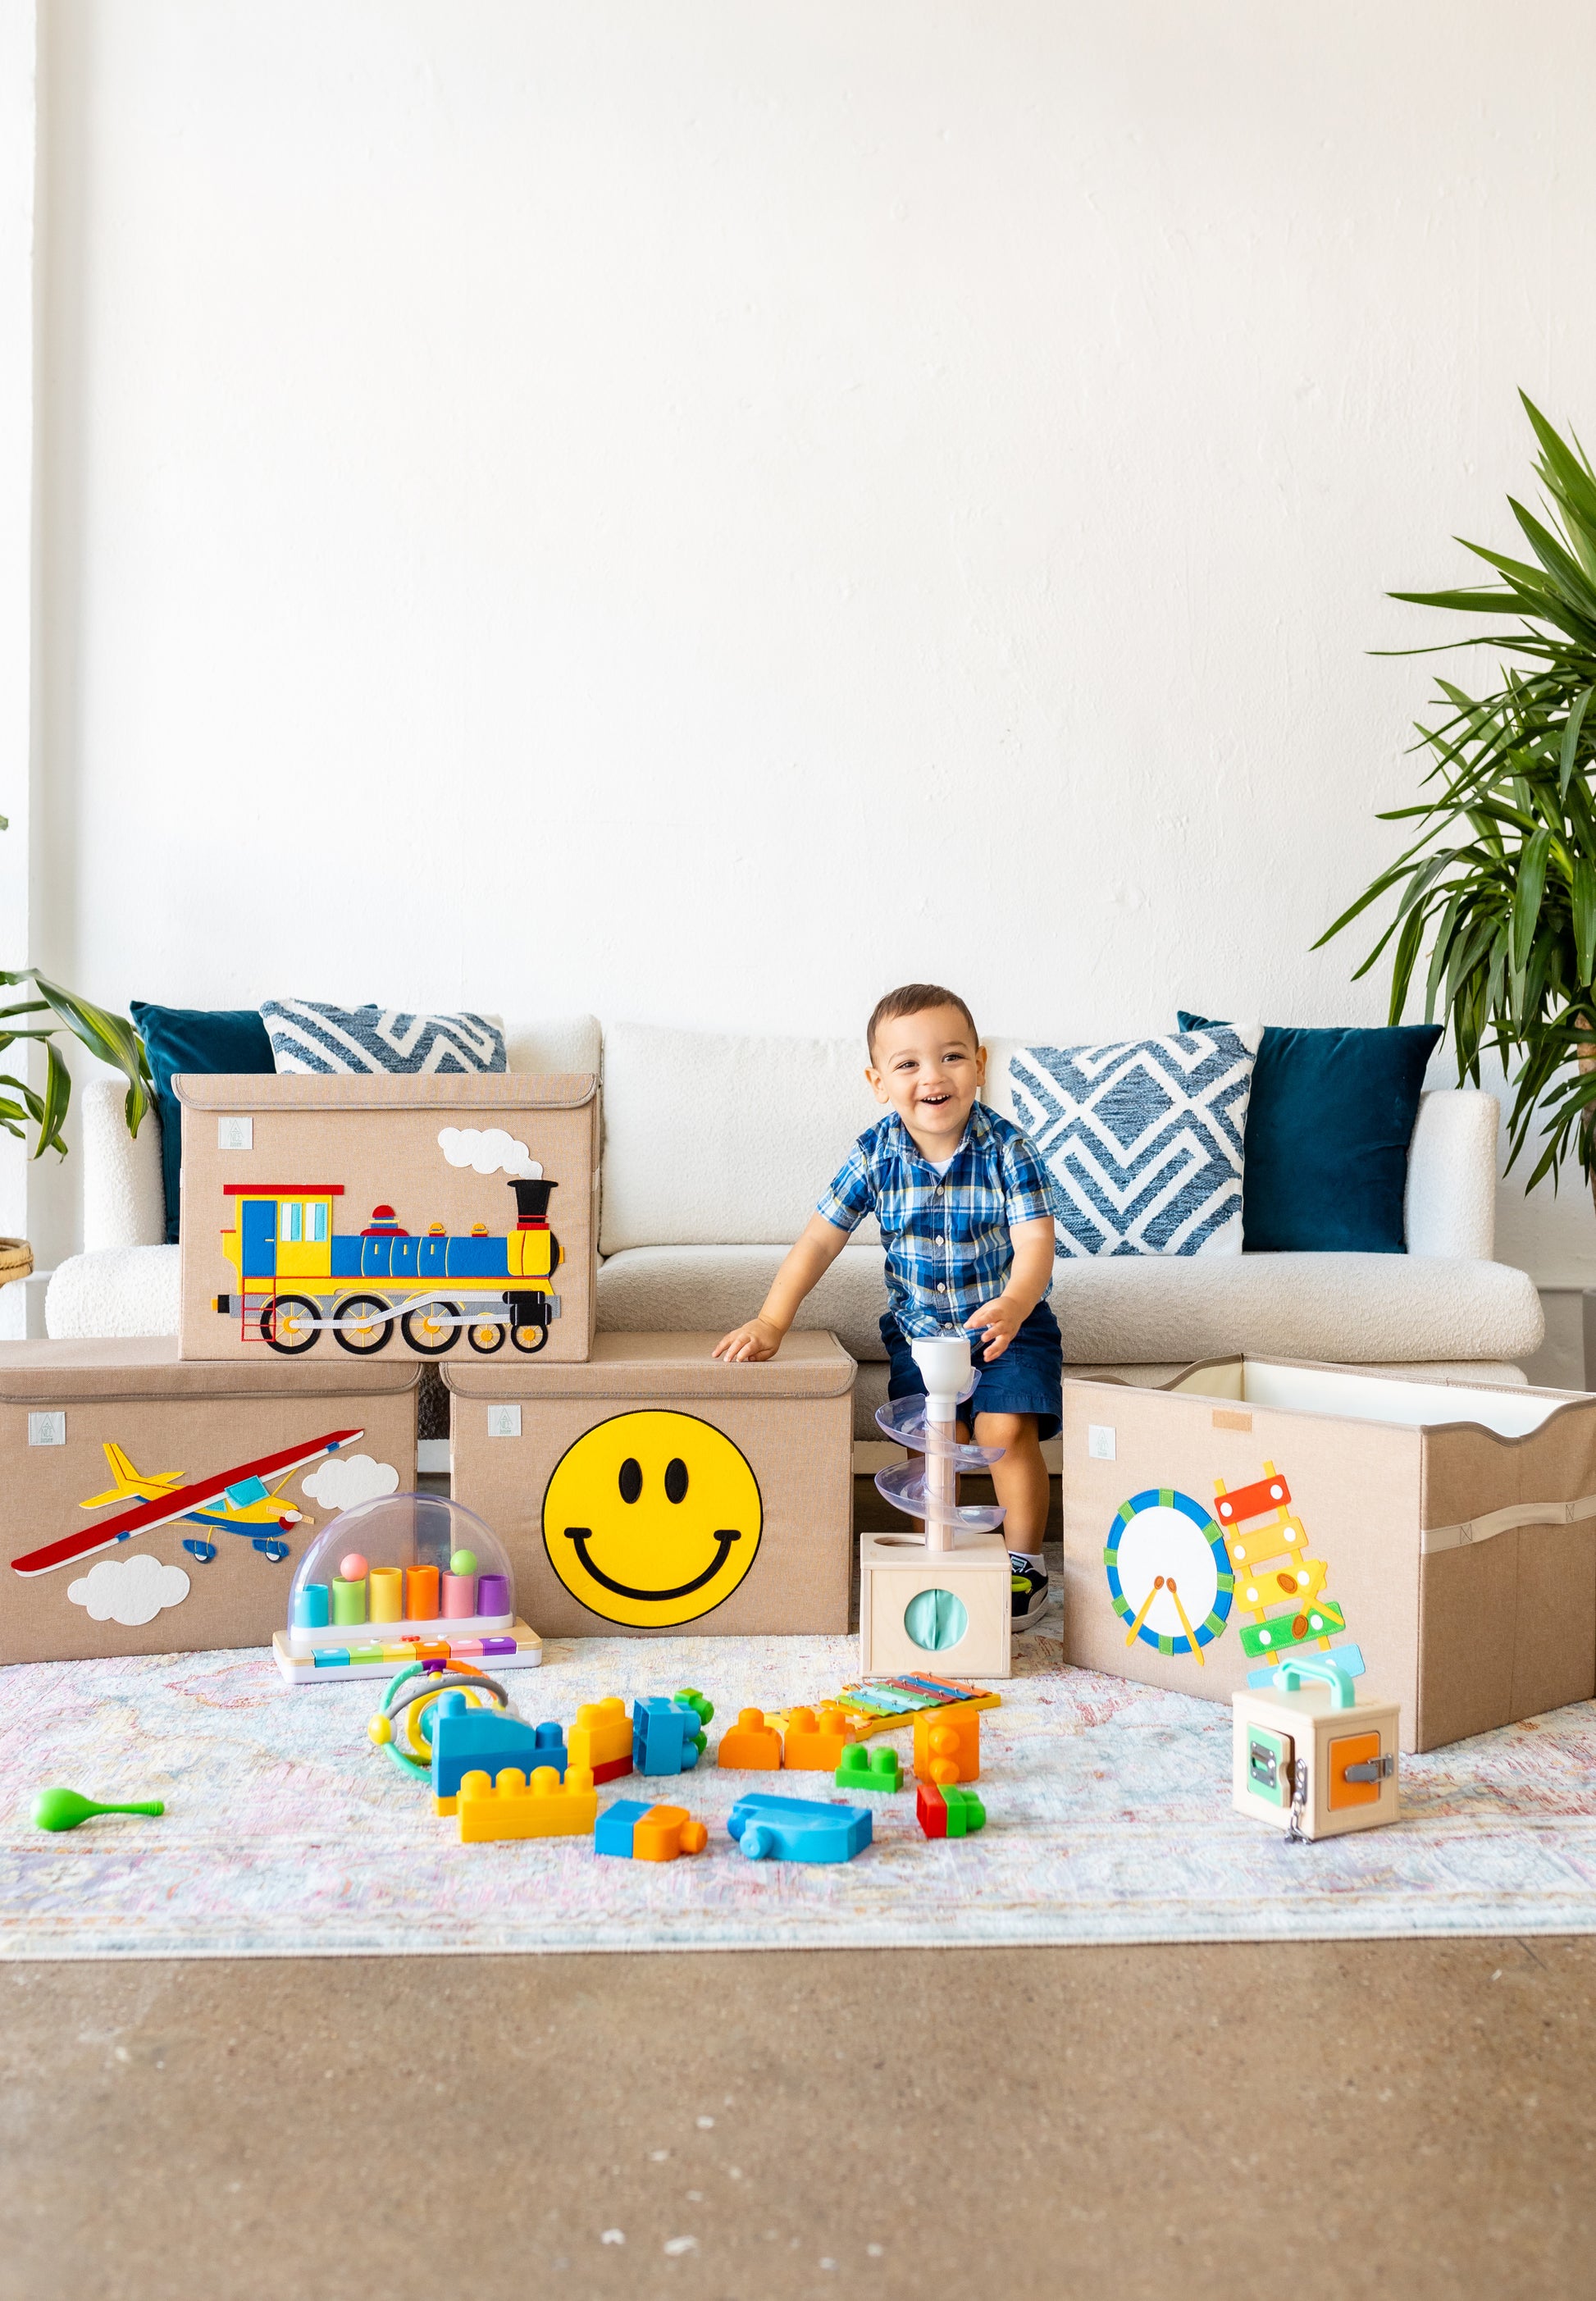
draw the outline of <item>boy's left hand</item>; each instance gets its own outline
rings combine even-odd
[[[1002,1294],[979,1308],[965,1323],[967,1331],[976,1334],[983,1343],[985,1363],[990,1364],[1002,1356],[1023,1324],[1026,1314]]]

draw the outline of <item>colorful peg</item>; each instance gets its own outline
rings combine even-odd
[[[35,1826],[54,1832],[72,1829],[89,1818],[107,1814],[127,1814],[155,1817],[163,1814],[163,1803],[158,1800],[138,1803],[102,1804],[88,1799],[69,1787],[50,1787],[37,1794],[30,1813]]]

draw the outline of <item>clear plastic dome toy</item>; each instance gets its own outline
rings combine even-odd
[[[334,1517],[310,1545],[297,1569],[290,1589],[288,1640],[291,1653],[305,1657],[322,1648],[446,1638],[456,1651],[463,1642],[499,1637],[511,1631],[515,1617],[514,1578],[505,1547],[484,1520],[461,1504],[441,1496],[412,1493],[377,1497]]]

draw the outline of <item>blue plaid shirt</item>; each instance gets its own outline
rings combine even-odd
[[[817,1204],[819,1214],[840,1229],[850,1232],[873,1210],[886,1247],[888,1301],[902,1331],[908,1337],[928,1336],[964,1324],[980,1306],[1002,1292],[1014,1261],[1009,1225],[1058,1215],[1057,1192],[1032,1142],[1014,1125],[977,1101],[957,1153],[945,1176],[940,1178],[895,1111],[862,1136]]]

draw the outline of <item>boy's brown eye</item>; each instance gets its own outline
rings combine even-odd
[[[635,1458],[627,1457],[620,1468],[618,1483],[622,1498],[628,1504],[635,1504],[640,1494],[643,1482],[640,1466]]]

